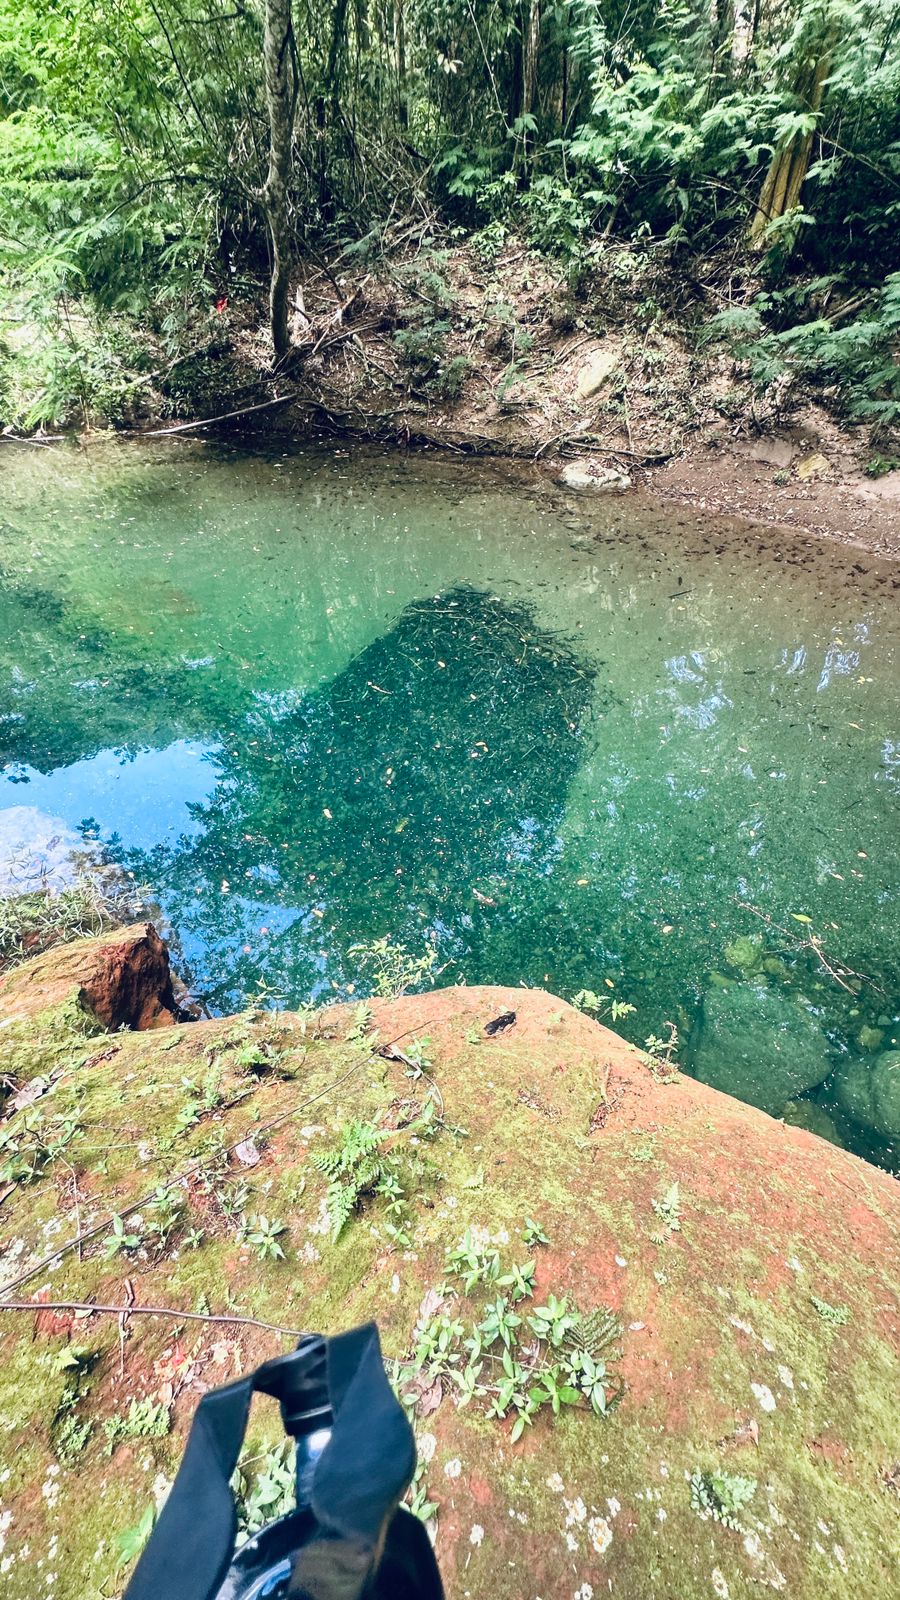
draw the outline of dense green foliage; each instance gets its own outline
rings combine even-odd
[[[457,230],[490,251],[514,228],[580,276],[591,273],[611,237],[629,240],[635,252],[665,251],[673,271],[696,272],[698,259],[726,258],[729,307],[710,331],[736,341],[761,383],[797,367],[842,394],[850,410],[889,426],[900,414],[900,382],[894,357],[900,316],[900,0],[768,0],[753,7],[693,0],[529,0],[294,0],[290,229],[296,254],[342,252],[345,267],[415,237]],[[0,405],[5,416],[30,425],[97,408],[114,418],[126,408],[144,370],[218,344],[216,298],[252,298],[266,280],[270,245],[262,199],[270,137],[262,67],[264,0],[0,0],[0,263],[6,301],[0,358]]]

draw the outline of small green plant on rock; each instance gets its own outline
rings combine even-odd
[[[380,1148],[390,1135],[388,1130],[379,1129],[370,1123],[354,1121],[342,1130],[340,1141],[331,1151],[313,1153],[312,1164],[329,1179],[326,1203],[332,1227],[332,1240],[336,1242],[364,1194],[374,1191],[390,1168]]]
[[[348,953],[356,959],[361,969],[372,973],[372,982],[375,993],[382,998],[396,998],[413,989],[427,987],[435,974],[437,951],[430,945],[421,955],[414,955],[403,943],[394,943],[388,936],[366,943],[361,943],[351,946]]]
[[[850,1321],[850,1310],[844,1305],[833,1305],[812,1294],[810,1299],[813,1306],[822,1320],[834,1326],[844,1326]]]
[[[506,1269],[483,1229],[469,1228],[460,1243],[446,1252],[449,1275],[461,1278],[463,1295],[488,1287],[491,1296],[471,1318],[443,1309],[452,1290],[445,1286],[437,1297],[437,1310],[416,1328],[410,1361],[397,1369],[397,1387],[402,1399],[414,1406],[418,1395],[439,1383],[453,1390],[459,1409],[481,1399],[489,1417],[512,1420],[510,1439],[514,1444],[542,1409],[557,1417],[565,1407],[587,1406],[598,1416],[608,1416],[621,1399],[625,1386],[608,1365],[611,1349],[621,1335],[621,1324],[605,1307],[584,1316],[568,1296],[548,1295],[545,1303],[527,1312],[525,1304],[534,1291],[534,1262],[514,1263]]]
[[[176,1193],[172,1186],[158,1186],[154,1198],[147,1208],[148,1218],[145,1231],[148,1239],[163,1249],[167,1246],[172,1235],[183,1217],[184,1209],[184,1202]]]
[[[677,1025],[666,1021],[665,1025],[669,1030],[668,1038],[664,1039],[654,1034],[647,1037],[644,1042],[647,1062],[655,1078],[661,1083],[671,1083],[676,1081],[678,1073],[676,1058],[679,1045],[679,1035]]]
[[[655,1141],[653,1135],[649,1135],[644,1142],[637,1144],[627,1152],[631,1160],[641,1164],[649,1164],[655,1159]]]
[[[637,1008],[630,1002],[618,1000],[610,995],[604,995],[590,989],[582,989],[573,996],[572,1004],[575,1008],[597,1017],[607,1012],[613,1023],[635,1013]]]
[[[402,1054],[407,1067],[407,1076],[415,1079],[421,1076],[430,1069],[433,1063],[430,1052],[432,1047],[430,1038],[424,1036],[420,1038],[414,1036],[407,1044]]]
[[[70,1410],[58,1423],[53,1432],[53,1446],[58,1459],[63,1466],[74,1467],[89,1442],[93,1429],[92,1421],[80,1417]]]
[[[724,1472],[710,1473],[695,1471],[689,1479],[692,1509],[703,1517],[710,1518],[738,1532],[744,1531],[738,1515],[751,1503],[757,1488],[757,1480],[747,1477]]]
[[[253,1213],[241,1219],[238,1231],[239,1243],[251,1247],[260,1261],[277,1261],[286,1259],[285,1252],[280,1242],[281,1236],[287,1231],[286,1224],[276,1219],[271,1219],[260,1213]]]
[[[107,1454],[112,1455],[119,1443],[129,1439],[166,1437],[170,1430],[171,1423],[169,1407],[161,1403],[155,1403],[149,1398],[141,1401],[133,1400],[126,1415],[116,1415],[105,1420],[103,1426],[107,1441]]]
[[[227,1052],[213,1058],[211,1066],[214,1071],[220,1064],[227,1065],[230,1069],[257,1081],[280,1069],[284,1053],[279,1038],[272,1033],[251,1025],[259,1014],[268,1019],[272,1013],[258,1013],[254,1011],[249,1015],[245,1024],[232,1032],[223,1042]]]
[[[436,1503],[430,1499],[426,1482],[427,1464],[423,1461],[419,1461],[416,1467],[412,1482],[405,1501],[412,1513],[425,1523],[429,1522],[437,1513],[438,1507]]]
[[[70,1114],[46,1118],[38,1109],[33,1108],[11,1120],[8,1126],[0,1129],[0,1182],[32,1183],[38,1181],[82,1131],[78,1118]]]
[[[354,1007],[353,1022],[346,1036],[348,1042],[361,1042],[366,1039],[372,1029],[373,1017],[371,1005],[366,1001],[361,1001]]]
[[[314,1166],[329,1179],[325,1202],[332,1227],[332,1241],[337,1242],[347,1223],[366,1195],[377,1195],[386,1200],[388,1219],[385,1229],[396,1244],[408,1247],[410,1241],[402,1157],[395,1151],[381,1148],[397,1135],[394,1129],[381,1129],[368,1122],[354,1121],[342,1129],[339,1141],[331,1150],[314,1154],[311,1159]],[[409,1134],[428,1137],[436,1130],[433,1101],[429,1100],[421,1116],[409,1124],[406,1130]]]
[[[112,1219],[111,1230],[104,1241],[103,1256],[105,1260],[111,1260],[120,1254],[130,1253],[137,1250],[143,1242],[142,1232],[128,1229],[122,1217],[117,1214]]]
[[[660,1196],[652,1200],[652,1207],[654,1212],[664,1224],[668,1234],[681,1231],[681,1210],[679,1185],[676,1181]],[[662,1237],[663,1243],[666,1236],[654,1235],[654,1243]]]
[[[536,1246],[549,1246],[550,1240],[537,1222],[530,1218],[526,1217],[521,1236],[527,1248],[532,1248]]]
[[[57,1457],[63,1466],[74,1467],[88,1443],[93,1430],[92,1422],[78,1415],[77,1407],[85,1395],[88,1377],[98,1358],[98,1353],[77,1345],[70,1345],[51,1359],[51,1370],[56,1374],[63,1374],[65,1378],[64,1388],[51,1425],[51,1439]]]
[[[116,1558],[116,1569],[128,1566],[135,1562],[147,1543],[154,1528],[157,1514],[155,1505],[150,1503],[137,1523],[116,1536],[115,1543],[117,1553]]]
[[[530,1319],[530,1325],[538,1338],[555,1348],[560,1348],[577,1325],[578,1315],[565,1296],[558,1298],[552,1294],[548,1296],[547,1304],[536,1308]]]
[[[446,1250],[446,1263],[449,1271],[463,1279],[464,1292],[469,1295],[478,1284],[489,1285],[496,1283],[501,1271],[499,1250],[490,1247],[473,1228],[467,1228],[458,1244]]]
[[[293,1439],[285,1439],[261,1450],[245,1445],[231,1480],[238,1520],[237,1544],[241,1545],[265,1525],[294,1509],[296,1498],[294,1462],[295,1446]]]

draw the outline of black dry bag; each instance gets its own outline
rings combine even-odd
[[[124,1600],[310,1600],[442,1600],[444,1590],[425,1527],[399,1503],[414,1474],[415,1452],[413,1432],[387,1380],[376,1325],[369,1324],[337,1337],[304,1336],[291,1354],[265,1363],[249,1376],[206,1394],[198,1406],[176,1480],[128,1586]],[[235,1552],[237,1517],[230,1483],[242,1444],[254,1390],[278,1399],[285,1430],[297,1440],[296,1509],[265,1527]]]

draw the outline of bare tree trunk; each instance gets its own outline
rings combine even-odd
[[[809,167],[813,135],[797,133],[776,150],[762,187],[757,208],[752,220],[749,234],[751,244],[762,248],[769,223],[786,215],[798,205],[802,188]],[[795,88],[810,112],[818,112],[822,104],[825,83],[829,75],[831,63],[831,50],[827,49],[814,66],[805,70]]]
[[[521,164],[520,182],[524,180],[524,172],[527,165],[529,142],[529,132],[525,119],[532,116],[536,99],[541,27],[541,0],[526,0],[518,59],[519,74],[516,86],[519,91],[519,100],[515,115],[522,119],[516,142],[516,165]]]
[[[536,98],[540,43],[541,21],[541,0],[530,0],[523,49],[522,113],[526,115],[533,114]]]
[[[729,76],[733,59],[736,18],[735,13],[735,0],[713,0],[712,55],[709,89],[709,99],[722,91],[721,79]]]
[[[328,172],[330,136],[338,123],[342,75],[339,71],[340,56],[347,46],[347,16],[350,0],[337,0],[334,12],[332,32],[323,83],[323,91],[317,98],[316,113],[318,164],[318,201],[322,217],[328,219],[333,217],[335,205]],[[327,105],[325,94],[326,87],[329,93]]]
[[[268,170],[261,197],[271,240],[270,321],[275,358],[284,358],[290,347],[288,312],[291,257],[288,193],[292,162],[292,137],[298,85],[292,18],[292,0],[265,0],[263,47],[263,61],[270,136]]]
[[[407,75],[404,0],[394,0],[394,31],[397,77],[397,94],[398,120],[400,127],[406,130],[409,122],[407,94]]]

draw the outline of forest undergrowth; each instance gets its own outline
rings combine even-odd
[[[446,420],[465,407],[507,415],[542,400],[555,368],[593,340],[608,339],[616,375],[602,402],[621,444],[633,442],[629,405],[654,421],[634,455],[662,454],[718,416],[761,429],[812,404],[860,432],[862,459],[873,476],[896,464],[900,410],[900,0],[765,0],[751,11],[730,0],[649,0],[635,7],[612,0],[378,0],[118,0],[101,10],[86,0],[0,1],[0,422],[14,432],[210,416],[299,395],[332,424],[371,419],[374,431],[408,430],[417,410]],[[535,452],[557,445],[554,417],[535,433]]]

